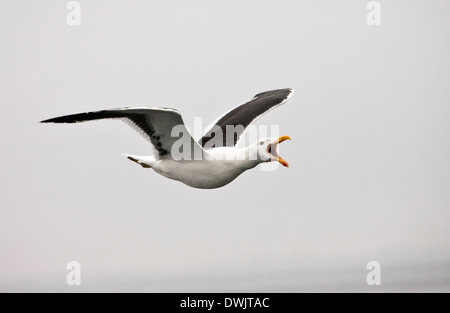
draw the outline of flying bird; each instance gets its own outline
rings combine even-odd
[[[224,186],[231,182],[245,171],[251,169],[264,162],[276,161],[288,168],[288,163],[278,154],[278,144],[290,139],[289,135],[276,138],[265,138],[250,146],[241,149],[236,146],[245,129],[263,115],[287,102],[294,93],[294,89],[278,89],[257,94],[253,99],[229,111],[217,119],[210,128],[198,142],[194,140],[184,124],[181,114],[176,109],[164,108],[129,107],[68,115],[45,120],[40,123],[75,123],[103,119],[119,119],[124,121],[135,129],[151,143],[155,153],[151,156],[139,156],[124,154],[128,159],[146,168],[151,168],[156,172],[168,178],[179,181],[191,187],[203,189],[212,189]]]

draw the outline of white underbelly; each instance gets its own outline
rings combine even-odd
[[[220,161],[209,161],[205,160],[197,161],[184,161],[160,160],[154,168],[154,170],[165,177],[180,181],[189,186],[204,189],[212,189],[221,187],[229,183],[246,170],[229,165],[229,163]]]

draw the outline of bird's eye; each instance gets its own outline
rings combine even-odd
[[[263,145],[264,142],[261,142],[258,144]]]

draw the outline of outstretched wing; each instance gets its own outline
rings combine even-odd
[[[105,119],[120,119],[126,122],[140,133],[146,139],[152,144],[157,154],[155,157],[178,160],[187,158],[196,159],[202,155],[203,149],[192,137],[184,124],[182,117],[177,110],[165,108],[150,108],[132,107],[130,108],[124,108],[82,113],[58,117],[42,121],[42,123],[75,123],[94,120]],[[178,155],[174,157],[172,147]]]
[[[239,137],[244,133],[245,128],[273,109],[287,102],[294,92],[294,89],[279,89],[265,92],[258,94],[252,100],[229,111],[219,118],[199,141],[200,146],[209,148],[216,147],[234,146],[238,143]],[[227,125],[229,129],[233,129],[233,138],[228,138],[231,134],[227,134]]]

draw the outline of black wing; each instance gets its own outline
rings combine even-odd
[[[292,89],[280,89],[265,92],[258,94],[250,101],[233,109],[222,116],[215,122],[210,130],[199,140],[199,144],[203,147],[211,148],[216,147],[235,146],[243,133],[247,127],[259,118],[273,109],[285,103],[293,94],[294,90]],[[227,125],[232,127],[234,136],[229,139],[227,135]]]
[[[159,157],[160,158],[172,158],[171,152],[173,144],[178,141],[178,142],[179,146],[190,145],[192,156],[196,153],[197,156],[200,150],[203,151],[202,147],[191,137],[187,129],[179,112],[173,109],[163,108],[123,108],[82,113],[58,117],[42,121],[42,123],[74,123],[102,119],[121,119],[134,128],[146,139],[151,142]],[[176,126],[176,132],[173,137],[172,132]],[[183,132],[181,139],[178,136]]]

